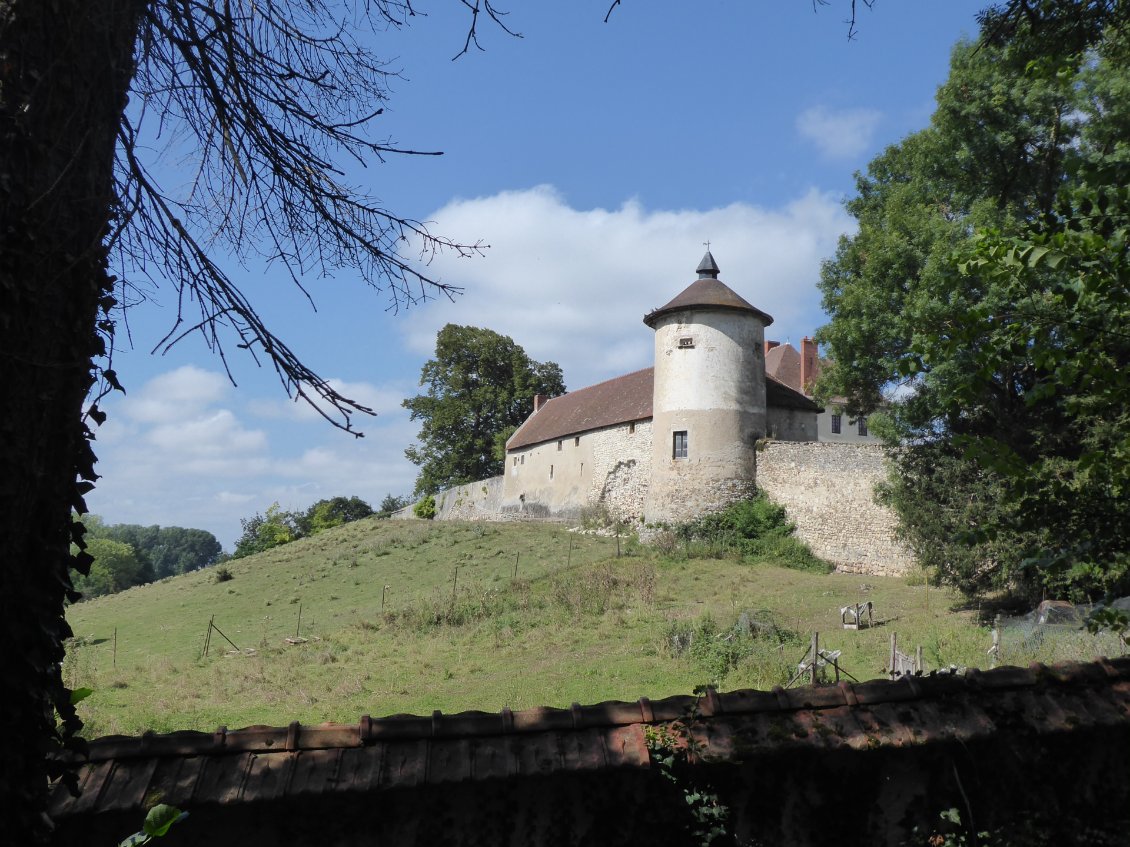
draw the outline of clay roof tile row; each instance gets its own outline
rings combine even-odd
[[[649,763],[643,729],[646,724],[685,721],[712,761],[738,761],[755,751],[800,749],[859,749],[983,738],[1003,727],[1037,735],[1130,723],[1130,657],[1095,662],[989,670],[803,688],[720,692],[708,688],[704,697],[681,696],[570,707],[423,716],[363,717],[357,724],[273,727],[104,738],[91,742],[89,757],[80,768],[81,794],[75,798],[59,785],[53,796],[53,815],[142,808],[145,798],[159,792],[171,804],[239,803],[329,792],[349,792],[573,771],[647,767]]]

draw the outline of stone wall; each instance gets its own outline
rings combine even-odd
[[[894,538],[895,515],[874,501],[874,486],[886,478],[885,448],[874,445],[810,442],[806,443],[763,441],[758,454],[757,485],[776,502],[784,506],[797,528],[797,535],[808,544],[816,554],[835,564],[839,571],[888,576],[903,575],[915,566],[912,554]]]
[[[603,505],[613,518],[632,522],[640,520],[651,471],[652,426],[650,419],[590,431],[578,435],[509,451],[498,505],[504,516],[577,519],[585,510]]]
[[[449,520],[497,520],[499,515],[503,481],[503,477],[498,476],[445,490],[436,495],[436,519]]]

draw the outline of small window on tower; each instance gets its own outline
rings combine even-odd
[[[678,347],[681,349],[689,349],[694,348],[694,341],[693,337],[680,337],[678,340]]]
[[[559,440],[557,443],[557,451],[561,451],[562,449],[562,441]]]
[[[673,459],[686,459],[688,455],[688,435],[687,431],[675,431],[673,434],[673,450],[672,455]]]
[[[554,476],[554,467],[551,463],[549,470],[549,478],[552,480]]]
[[[629,423],[628,432],[630,434],[634,434],[635,432],[636,426],[634,422],[630,422],[632,423]]]
[[[574,446],[579,446],[580,444],[580,436],[576,436],[574,440]]]

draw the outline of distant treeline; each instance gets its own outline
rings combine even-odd
[[[305,510],[289,512],[282,510],[277,502],[268,507],[265,513],[256,513],[253,517],[240,520],[244,532],[236,543],[232,558],[239,558],[262,552],[343,524],[375,515],[384,518],[408,504],[408,499],[388,494],[381,503],[379,510],[375,510],[365,501],[357,497],[336,497],[318,501]]]
[[[82,519],[86,529],[87,552],[95,559],[87,575],[74,575],[75,588],[88,598],[115,593],[130,587],[209,566],[223,558],[222,546],[212,533],[201,529],[123,524],[106,525],[97,515],[87,515]]]

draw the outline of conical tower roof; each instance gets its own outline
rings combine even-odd
[[[697,310],[726,310],[752,313],[766,326],[773,323],[772,317],[749,303],[717,278],[720,270],[712,255],[708,250],[697,267],[698,279],[665,305],[647,314],[643,319],[644,323],[654,329],[659,319],[673,312]]]

